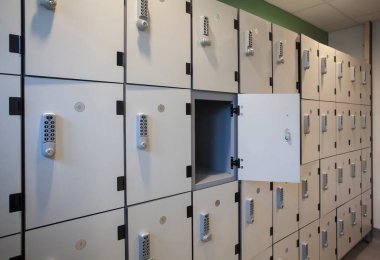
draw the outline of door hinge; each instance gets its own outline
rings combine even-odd
[[[320,146],[319,144],[317,150],[318,148],[318,153],[320,150]]]
[[[191,103],[186,103],[186,115],[191,115]]]
[[[300,42],[296,42],[296,49],[299,50],[301,46],[300,47]]]
[[[231,110],[230,114],[232,118],[235,114],[239,116],[240,114],[240,106],[234,107],[232,103],[231,106]]]
[[[336,88],[334,88],[334,95],[338,94],[337,93]]]
[[[191,14],[192,14],[192,6],[191,2],[186,2],[186,13]]]
[[[318,175],[320,175],[321,171],[319,167],[318,170]]]
[[[126,235],[126,226],[124,225],[120,225],[122,226],[118,226],[117,230],[117,234],[118,240],[122,240],[125,239]]]
[[[192,218],[193,216],[193,206],[189,205],[191,206],[187,206],[187,218]]]
[[[21,44],[22,40],[21,36],[12,34],[9,34],[9,52],[12,53],[16,53],[21,54]]]
[[[238,30],[239,28],[239,21],[236,19],[234,19],[234,29]]]
[[[319,212],[320,210],[320,204],[319,202],[317,206],[318,210]]]
[[[231,169],[233,169],[235,167],[240,168],[240,160],[238,157],[235,161],[233,157],[231,157]]]
[[[116,114],[119,115],[123,115],[125,114],[124,111],[125,110],[124,101],[118,100],[116,102]]]
[[[235,255],[241,254],[240,253],[240,244],[236,244],[235,247]]]
[[[318,226],[318,234],[320,234],[320,226]]]
[[[334,56],[334,62],[336,62],[336,56]]]
[[[186,166],[186,178],[191,178],[192,176],[192,166],[190,165],[188,166]]]
[[[273,191],[273,182],[270,182],[270,191]]]
[[[335,248],[335,255],[337,255],[337,248]]]
[[[9,258],[9,260],[22,260],[23,259],[21,255],[20,255],[18,256],[17,256]]]
[[[186,75],[192,75],[192,64],[190,63],[186,63]]]
[[[318,94],[320,91],[320,87],[321,86],[317,85],[317,90]]]
[[[320,109],[318,107],[317,112],[318,117],[320,114]]]
[[[296,243],[296,246],[299,247],[299,242],[300,244],[299,238]]]
[[[273,33],[271,32],[269,32],[269,41],[273,41]]]
[[[23,205],[24,205],[23,201],[23,197],[22,193],[19,193],[15,194],[10,194],[9,197],[9,212],[11,213],[16,212],[23,211]]]
[[[273,87],[273,77],[270,77],[269,80],[269,85]]]
[[[236,192],[235,195],[235,203],[241,202],[240,201],[240,192]]]
[[[23,99],[20,97],[9,97],[9,115],[22,115],[23,113]]]
[[[124,66],[125,64],[124,59],[125,61],[124,56],[124,52],[117,52],[117,66]]]
[[[317,57],[319,57],[320,53],[319,54],[319,50],[317,50]]]
[[[299,222],[299,214],[297,214],[296,217],[297,222]]]
[[[301,86],[300,82],[297,81],[296,84],[296,89],[299,90],[300,90],[300,84]]]
[[[240,76],[238,71],[236,71],[235,70],[234,75],[235,82],[239,82],[240,80]]]
[[[273,227],[270,227],[270,236],[273,236]]]
[[[126,184],[125,180],[125,176],[121,176],[117,177],[117,191],[121,191],[125,190]]]

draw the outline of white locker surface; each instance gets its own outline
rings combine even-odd
[[[319,167],[319,160],[301,166],[301,182],[299,185],[299,227],[301,228],[318,219],[319,217],[319,173],[318,175]]]
[[[335,67],[336,77],[335,75],[336,81],[335,85],[336,89],[336,101],[339,102],[349,102],[348,94],[350,83],[351,85],[350,79],[348,63],[350,57],[346,54],[337,50],[336,51],[336,64],[335,62],[336,69]]]
[[[191,94],[189,90],[126,85],[126,139],[127,145],[126,149],[127,171],[127,204],[129,205],[189,191],[191,190],[191,178],[186,177],[187,166],[191,165],[191,116],[186,115],[186,103],[191,103]],[[148,144],[146,149],[139,149],[136,144],[137,130],[136,116],[140,113],[146,114],[148,121]]]
[[[350,210],[352,215],[353,213],[355,217],[351,216],[350,217],[350,223],[352,227],[352,231],[350,235],[351,237],[351,247],[355,246],[362,238],[362,208],[361,203],[362,205],[361,197],[362,199],[361,195],[359,195],[349,202],[350,204]]]
[[[371,65],[367,64],[363,64],[360,69],[361,74],[360,78],[361,84],[361,104],[370,105],[371,105],[372,95],[372,86],[371,88],[372,76]],[[365,81],[363,78],[364,75],[365,79]]]
[[[337,150],[337,154],[341,154],[344,153],[349,152],[349,131],[351,131],[349,112],[350,105],[341,103],[336,103],[336,120],[337,128],[336,126]],[[339,123],[342,122],[341,124]]]
[[[21,35],[21,1],[9,0],[2,0],[0,3],[0,55],[0,73],[20,74],[21,66],[21,55],[17,53],[11,53],[9,50],[9,40],[10,34],[15,35]]]
[[[348,108],[349,115],[350,115],[347,119],[347,128],[349,151],[352,151],[361,149],[361,145],[360,141],[361,135],[361,128],[360,115],[361,107],[360,105],[346,104],[346,111]]]
[[[16,76],[0,75],[0,142],[0,215],[1,222],[0,227],[0,237],[20,232],[21,230],[21,212],[9,213],[9,195],[16,194],[21,192],[21,116],[15,115],[9,115],[9,97],[20,97],[20,77]]]
[[[123,116],[116,114],[116,102],[123,99],[123,86],[119,84],[96,83],[34,78],[26,78],[25,97],[25,121],[26,137],[25,141],[26,167],[26,225],[28,229],[70,219],[117,208],[124,206],[124,191],[117,191],[117,177],[124,176],[123,149]],[[48,112],[56,114],[56,153],[53,159],[44,157],[41,152],[40,136],[41,114]]]
[[[124,48],[123,38],[124,32],[124,0],[107,1],[97,0],[67,0],[58,1],[55,10],[50,10],[41,5],[38,1],[26,1],[25,5],[26,74],[31,75],[62,78],[117,82],[123,82],[123,66],[117,66],[117,52],[123,52]]]
[[[14,257],[20,256],[21,254],[21,235],[14,235],[9,237],[1,238],[0,241],[0,250],[1,254],[0,256],[0,260],[10,260]]]
[[[192,0],[193,12],[193,68],[193,89],[238,93],[238,83],[235,79],[235,71],[238,71],[238,32],[234,27],[234,20],[237,19],[237,9],[216,0]],[[208,36],[210,41],[210,45],[203,47],[201,44],[202,35],[204,31],[203,21],[202,17],[207,17],[209,25],[208,28]]]
[[[275,182],[273,185],[273,243],[275,243],[280,240],[294,232],[298,230],[299,224],[297,220],[297,216],[299,212],[298,197],[298,184],[290,183],[279,183]],[[281,209],[281,201],[283,206]],[[281,188],[282,190],[282,197],[281,194]]]
[[[319,259],[336,259],[335,251],[336,247],[336,231],[336,221],[335,223],[336,211],[334,210],[320,219],[320,255]],[[324,240],[324,235],[326,235],[327,239],[327,241]]]
[[[139,236],[149,233],[150,255],[151,259],[178,259],[191,260],[192,252],[191,243],[192,245],[191,222],[191,218],[187,218],[187,207],[191,205],[191,192],[179,195],[134,206],[128,207],[128,217],[129,259],[139,259],[140,246],[139,245]]]
[[[292,260],[299,259],[299,249],[297,245],[298,243],[299,236],[298,231],[278,242],[273,245],[273,259],[278,260]]]
[[[54,225],[32,230],[26,232],[25,243],[26,259],[45,259],[98,260],[110,259],[121,260],[125,260],[125,239],[118,240],[118,227],[124,225],[124,209],[112,211]]]
[[[251,259],[259,255],[262,251],[271,246],[272,242],[272,237],[270,233],[270,230],[272,226],[272,207],[268,206],[272,204],[272,192],[269,182],[261,182],[241,181],[241,215],[241,249],[242,259]]]
[[[272,93],[272,87],[270,84],[270,79],[272,76],[272,44],[269,38],[269,34],[271,33],[271,23],[261,18],[251,14],[243,10],[240,10],[239,22],[240,28],[240,93]],[[252,33],[252,41],[253,55],[247,55],[247,40],[249,43],[249,33]]]
[[[241,94],[237,97],[240,108],[240,115],[238,118],[238,138],[239,156],[242,166],[239,170],[239,179],[244,180],[267,181],[290,182],[299,182],[300,176],[300,145],[299,112],[300,102],[298,94]],[[318,134],[318,124],[316,133]],[[272,161],[277,163],[267,163]]]
[[[138,1],[127,0],[126,3],[127,20],[126,25],[126,50],[127,56],[126,63],[127,83],[153,85],[183,88],[191,88],[191,76],[186,74],[186,63],[191,63],[191,48],[190,15],[185,12],[186,0],[152,1],[148,1],[148,28],[141,31],[137,28],[136,23],[138,19]]]
[[[372,228],[372,223],[371,225],[372,219],[372,194],[371,190],[369,190],[362,194],[362,237],[366,236],[371,230]]]
[[[266,250],[262,252],[257,256],[253,258],[250,259],[255,260],[272,260],[273,254],[273,250],[272,246],[266,249]]]
[[[309,37],[305,36],[306,35],[301,34],[301,47],[300,51],[301,59],[300,69],[301,73],[301,94],[302,98],[307,99],[319,100],[319,87],[318,70],[319,72],[318,65],[318,42]]]
[[[319,153],[320,148],[319,147],[319,120],[320,116],[318,115],[319,105],[319,101],[311,100],[301,100],[301,130],[302,134],[301,138],[302,156],[301,154],[302,165],[312,161],[318,160],[320,156]]]
[[[221,259],[231,260],[239,258],[239,255],[235,255],[235,246],[238,242],[238,203],[235,202],[235,194],[238,190],[238,185],[237,181],[201,190],[193,191],[193,257],[198,260]],[[200,218],[201,214],[209,214],[209,233],[210,237],[208,241],[201,241],[200,236]]]
[[[296,33],[282,27],[278,25],[272,24],[273,40],[273,93],[298,93],[297,87],[298,75],[298,54],[296,48],[296,43],[299,39],[299,35]],[[279,51],[277,46],[282,42],[283,48],[283,62],[277,61],[276,55]]]
[[[371,148],[367,148],[362,150],[361,151],[361,172],[362,186],[362,190],[363,192],[368,190],[371,188],[372,180],[372,164]]]
[[[336,182],[337,180],[337,206],[340,206],[345,203],[352,198],[351,193],[351,188],[352,183],[350,170],[350,153],[346,153],[337,156],[337,167],[336,171],[337,177]]]
[[[319,106],[320,108],[320,159],[336,155],[337,150],[336,147],[337,143],[336,142],[336,118],[335,114],[336,108],[336,104],[333,102],[323,102],[321,101]]]
[[[322,159],[320,162],[320,202],[321,206],[320,215],[321,217],[332,211],[336,209],[337,205],[337,172],[336,165],[337,159],[335,156],[328,158]]]
[[[357,127],[360,129],[361,147],[364,148],[370,147],[372,142],[372,114],[371,108],[370,106],[366,106],[362,105],[361,108],[360,116],[358,119],[357,123]]]
[[[335,87],[336,75],[335,71],[336,67],[334,60],[335,53],[335,49],[323,44],[319,43],[319,74],[320,96],[320,100],[327,101],[335,101],[336,99]],[[324,58],[326,61],[324,67]]]
[[[357,58],[350,57],[349,64],[349,82],[350,80],[349,88],[349,92],[348,97],[349,103],[356,104],[360,104],[361,102],[360,93],[361,95],[361,83],[360,66],[360,62]]]
[[[337,211],[337,253],[338,259],[341,259],[351,248],[350,237],[352,233],[351,217],[350,210],[350,202],[349,202],[336,209],[338,210]]]
[[[361,186],[361,181],[362,183],[361,176],[361,150],[359,150],[350,153],[350,168],[351,194],[351,198],[355,197],[361,194],[362,189]]]
[[[319,231],[319,220],[317,220],[312,223],[299,230],[299,237],[300,245],[299,243],[300,256],[300,260],[312,260],[325,259],[319,257],[319,240],[320,236]]]

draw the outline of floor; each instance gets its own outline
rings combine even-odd
[[[378,235],[374,235],[372,241],[369,243],[362,241],[355,247],[351,250],[349,254],[345,256],[342,260],[379,260],[380,258],[380,236]]]

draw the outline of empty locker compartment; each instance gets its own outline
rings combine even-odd
[[[361,107],[360,114],[360,120],[358,117],[358,128],[360,128],[360,132],[361,148],[364,148],[371,147],[372,141],[372,114],[371,107],[362,105]]]
[[[13,235],[6,237],[0,238],[0,250],[1,254],[0,259],[2,260],[6,260],[21,259],[21,235]]]
[[[355,197],[361,194],[362,189],[361,170],[361,151],[359,150],[354,152],[349,153],[349,157],[350,157],[349,161],[350,167],[351,194],[351,198]]]
[[[126,120],[125,124],[126,132],[126,140],[127,144],[126,148],[127,196],[127,205],[130,205],[177,194],[189,191],[191,190],[191,117],[189,107],[191,100],[191,95],[190,90],[168,88],[164,88],[130,85],[126,85]]]
[[[336,173],[337,191],[337,206],[340,206],[347,202],[352,198],[351,192],[352,186],[351,188],[352,182],[350,163],[350,155],[351,154],[347,153],[345,154],[339,155],[336,157],[337,161]]]
[[[272,245],[272,207],[267,206],[272,204],[272,184],[268,182],[241,181],[240,184],[241,200],[240,213],[241,219],[240,223],[241,231],[241,253],[242,259],[251,259],[259,255],[264,250]]]
[[[299,229],[318,219],[319,217],[319,210],[320,206],[319,197],[319,160],[312,162],[301,166],[301,182],[299,185]]]
[[[301,75],[301,95],[303,99],[319,100],[319,89],[318,70],[319,72],[318,65],[318,50],[319,46],[318,42],[311,38],[301,34],[301,46],[300,53],[301,69],[300,67]]]
[[[320,161],[320,215],[321,217],[336,209],[337,205],[337,160],[336,156],[332,157],[326,158]]]
[[[349,152],[350,148],[349,144],[350,144],[349,138],[350,124],[350,106],[347,104],[340,103],[336,103],[336,132],[337,150],[337,154],[340,154]]]
[[[125,219],[124,208],[87,217],[74,220],[27,231],[25,235],[25,253],[26,259],[61,259],[80,260],[84,259],[99,260],[110,259],[121,260],[125,260],[125,228],[124,223]]]
[[[335,61],[336,59],[335,65],[336,67],[335,72],[336,84],[335,82],[336,92],[336,101],[339,102],[349,102],[348,93],[350,91],[349,87],[350,83],[348,60],[349,62],[349,56],[346,54],[337,50],[336,49]]]
[[[298,54],[296,46],[299,41],[299,34],[296,33],[278,25],[272,23],[273,42],[272,40],[273,58],[273,93],[298,93],[299,91],[297,86],[298,80]]]
[[[273,250],[272,246],[268,248],[255,257],[250,259],[254,260],[273,260]],[[242,259],[244,259],[243,257]]]
[[[319,138],[319,101],[307,100],[301,100],[301,128],[302,136],[301,140],[302,154],[301,156],[302,160],[302,165],[312,161],[318,160],[320,155],[319,154],[320,149]]]
[[[192,21],[193,35],[192,39],[193,55],[193,69],[192,73],[193,79],[193,89],[237,93],[238,91],[238,27],[234,26],[237,19],[237,9],[233,7],[216,0],[192,0]]]
[[[240,42],[240,93],[272,93],[272,88],[271,84],[272,78],[272,44],[270,39],[271,31],[271,23],[261,18],[251,14],[243,10],[239,10]]]
[[[349,87],[348,99],[349,103],[354,104],[359,104],[361,103],[360,96],[361,87],[360,76],[360,62],[357,58],[350,57],[348,67],[349,65],[349,78],[350,84],[348,85]]]
[[[273,245],[273,258],[276,260],[292,260],[299,259],[299,236],[298,231],[278,242]]]
[[[366,236],[372,229],[372,194],[371,190],[369,190],[364,193],[363,193],[361,198],[362,200],[362,205],[361,203],[362,211],[362,237]]]
[[[337,228],[337,255],[338,259],[342,259],[350,250],[352,247],[351,241],[352,231],[350,204],[350,202],[349,202],[336,209],[338,210],[337,211],[337,224],[336,222]]]
[[[299,230],[299,237],[300,245],[299,243],[300,256],[300,260],[312,260],[316,259],[316,260],[320,259],[319,254],[319,242],[320,234],[319,220],[317,220]]]
[[[335,74],[336,67],[334,59],[335,55],[335,49],[326,45],[319,43],[319,72],[320,100],[327,101],[336,101],[336,90],[335,86],[336,76],[336,72]]]
[[[336,259],[336,243],[337,239],[336,218],[336,210],[334,210],[329,213],[322,217],[321,216],[320,223],[320,255],[319,259]]]
[[[336,115],[335,117],[336,109],[336,104],[333,102],[320,102],[320,159],[336,155],[337,151],[336,128]]]
[[[123,83],[124,77],[123,68],[124,32],[124,0],[118,0],[113,1],[89,0],[77,1],[73,0],[63,1],[46,1],[42,4],[37,1],[25,1],[25,57],[26,61],[25,68],[26,75],[73,79],[115,82]]]
[[[191,192],[179,195],[137,205],[128,207],[128,243],[129,259],[137,259],[141,260],[150,259],[178,259],[191,260],[192,250],[191,246],[192,242],[192,233],[191,215],[188,209],[191,208]]]
[[[193,258],[198,260],[221,259],[239,259],[239,255],[235,253],[236,247],[238,243],[238,223],[239,219],[238,214],[238,200],[235,199],[238,191],[238,182],[229,183],[195,191],[193,193]]]
[[[361,195],[359,195],[349,202],[350,206],[350,223],[352,227],[351,235],[351,248],[355,246],[362,238],[362,204]]]
[[[372,157],[371,148],[367,148],[362,150],[361,151],[361,166],[362,192],[369,190],[371,188],[372,180]]]
[[[360,68],[361,78],[361,104],[366,105],[371,105],[372,97],[372,89],[371,85],[372,81],[372,76],[371,65],[367,64],[363,64]]]
[[[356,105],[350,104],[351,105],[346,105],[346,106],[348,110],[349,117],[348,118],[348,126],[347,128],[349,151],[352,151],[361,149],[361,139],[360,141],[361,135],[361,128],[360,115],[361,107],[360,105]]]

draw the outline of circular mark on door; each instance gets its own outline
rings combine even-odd
[[[165,110],[165,106],[163,104],[159,104],[157,108],[159,112],[164,112]]]
[[[85,248],[87,244],[86,240],[82,239],[80,240],[79,240],[75,243],[75,247],[77,250],[81,250]]]
[[[215,206],[218,207],[220,206],[220,200],[216,200],[215,202]]]
[[[160,224],[163,225],[165,224],[167,220],[166,216],[162,216],[160,219]]]
[[[78,103],[75,103],[74,107],[75,111],[79,112],[83,112],[85,109],[85,104],[81,102],[76,102]]]

